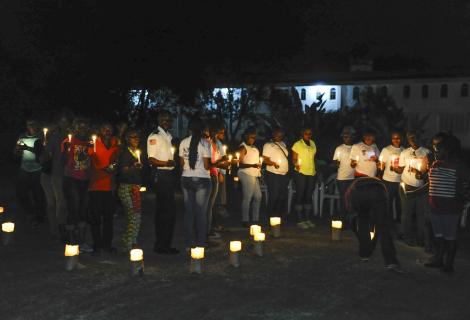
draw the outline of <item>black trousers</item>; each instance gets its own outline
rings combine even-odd
[[[113,221],[115,209],[115,194],[111,191],[89,191],[89,197],[90,219],[92,238],[93,236],[94,249],[102,249],[100,248],[108,249],[112,247],[113,231]]]
[[[401,221],[401,202],[399,194],[400,183],[398,182],[391,182],[387,181],[383,181],[387,189],[389,196],[389,209],[390,209],[389,213],[392,220],[393,222],[393,201],[395,201],[395,207],[397,214],[396,222],[397,221]]]
[[[88,192],[89,180],[80,180],[68,177],[64,177],[63,184],[63,188],[64,196],[66,201],[68,213],[67,220],[67,224],[72,225],[76,225],[80,222],[86,222],[88,217],[87,218],[88,200]]]
[[[359,253],[361,257],[368,257],[372,254],[374,247],[374,240],[371,239],[370,232],[375,229],[375,236],[380,242],[383,257],[386,264],[397,264],[396,253],[390,230],[390,220],[387,213],[388,209],[387,192],[383,186],[378,183],[353,188],[350,193],[351,212],[357,216],[357,234],[359,242]]]
[[[17,190],[17,199],[19,200],[19,204],[27,214],[34,214],[35,219],[40,222],[44,221],[45,213],[45,197],[44,192],[40,183],[41,171],[32,172],[28,172],[20,169],[18,177]]]
[[[287,189],[288,180],[289,178],[287,174],[285,175],[275,174],[267,171],[265,175],[265,180],[268,190],[268,204],[267,209],[268,217],[281,217],[286,210],[286,206],[285,197]]]
[[[338,216],[334,216],[333,219],[334,220],[338,219],[343,221],[344,223],[346,220],[346,216],[347,214],[345,206],[345,194],[347,189],[351,184],[354,180],[337,180],[337,184],[340,198],[339,205],[339,209]]]
[[[306,205],[311,207],[312,200],[312,196],[315,185],[316,176],[312,176],[306,175],[296,172],[294,174],[294,179],[296,190],[295,201],[295,205],[298,206]]]
[[[171,247],[175,224],[175,199],[174,195],[175,189],[175,179],[173,170],[156,170],[155,189],[156,198],[155,227],[155,233],[156,239],[154,249],[167,249]]]

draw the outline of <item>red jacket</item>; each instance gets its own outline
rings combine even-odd
[[[96,153],[93,147],[88,147],[88,153],[91,159],[90,181],[89,190],[92,191],[109,191],[113,190],[115,186],[114,181],[114,176],[112,173],[108,173],[106,170],[109,166],[117,161],[119,148],[118,146],[118,142],[116,138],[111,138],[110,148],[106,148],[101,138],[97,138],[96,143]]]

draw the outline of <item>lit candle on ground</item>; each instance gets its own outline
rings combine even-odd
[[[202,273],[202,261],[204,257],[204,247],[197,247],[195,248],[191,248],[191,257],[190,272],[193,273],[198,273],[198,274]]]
[[[64,255],[65,257],[65,268],[67,271],[71,271],[75,269],[76,268],[78,264],[79,254],[79,246],[77,245],[72,245],[66,244],[65,249]]]
[[[265,240],[265,233],[259,232],[254,235],[255,244],[254,245],[255,255],[259,256],[263,256],[263,243]]]
[[[135,152],[137,157],[138,163],[141,163],[141,151],[137,149]]]
[[[144,272],[143,255],[143,250],[141,249],[131,249],[129,255],[130,255],[131,269],[131,275],[135,276],[140,275],[138,276],[142,276]]]
[[[240,265],[240,253],[242,246],[241,241],[231,241],[230,244],[230,264],[235,267],[239,267]]]
[[[251,225],[250,228],[250,235],[253,236],[258,233],[261,233],[261,226],[257,225]]]
[[[10,233],[14,232],[15,226],[16,225],[12,222],[6,222],[2,224],[2,232],[6,233]]]
[[[280,237],[281,233],[281,218],[279,217],[271,217],[270,220],[271,229],[273,233],[273,236],[276,238]]]
[[[96,135],[92,135],[92,139],[93,147],[94,152],[96,153],[96,143],[97,137]]]
[[[140,187],[139,191],[142,192],[146,192],[147,190],[145,186],[141,186],[143,187]]]
[[[342,221],[332,221],[332,239],[333,241],[337,241],[341,240],[342,230]]]

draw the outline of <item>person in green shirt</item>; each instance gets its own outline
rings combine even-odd
[[[316,227],[310,219],[312,208],[312,201],[311,199],[315,183],[316,175],[315,160],[316,146],[312,138],[312,130],[308,126],[302,129],[301,134],[302,138],[295,143],[292,148],[292,159],[295,169],[294,176],[294,180],[296,188],[295,209],[298,219],[297,226],[302,229],[306,229]]]

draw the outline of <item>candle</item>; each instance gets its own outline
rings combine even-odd
[[[256,242],[265,241],[265,233],[259,232],[254,234],[254,239]]]
[[[262,158],[264,157],[260,157],[259,160],[260,165],[262,165],[264,159]]]
[[[71,143],[72,139],[72,134],[68,134],[68,142]]]
[[[337,229],[342,229],[342,221],[332,221],[332,228]]]
[[[375,235],[375,232],[371,231],[370,233],[370,237],[372,241],[373,240]]]
[[[65,249],[64,255],[67,257],[78,256],[79,254],[79,246],[77,245],[72,245],[66,244]]]
[[[142,261],[143,259],[143,250],[141,249],[133,249],[131,250],[130,251],[130,261]]]
[[[47,138],[48,128],[43,128],[44,139],[47,140]]]
[[[6,222],[2,224],[2,231],[6,233],[10,233],[14,232],[15,226],[16,225],[12,222]]]
[[[241,241],[231,241],[230,244],[230,252],[237,252],[241,251],[242,245]]]
[[[332,221],[332,240],[335,241],[339,241],[341,240],[342,230],[342,221]]]
[[[280,237],[281,230],[281,218],[279,217],[271,217],[270,219],[270,223],[273,234],[274,237],[276,238]]]
[[[172,158],[174,158],[175,148],[176,147],[171,147],[171,150]]]
[[[231,162],[233,157],[231,154],[229,155],[228,156],[228,161]]]
[[[230,255],[229,253],[230,260],[230,264],[235,267],[239,267],[240,265],[240,257],[241,245],[242,247],[241,241],[231,241],[230,244]]]
[[[191,258],[196,260],[203,259],[204,257],[204,247],[194,247],[196,248],[191,248]]]
[[[142,192],[146,192],[147,191],[146,187],[142,186],[143,187],[140,187],[139,191]]]
[[[96,153],[96,143],[97,137],[96,135],[92,135],[93,148],[95,153]]]
[[[141,151],[140,150],[136,150],[136,152],[138,163],[141,163]]]
[[[239,181],[239,177],[238,176],[234,176],[233,180],[234,178],[234,182],[238,182]]]
[[[251,225],[250,228],[250,235],[253,236],[258,233],[261,233],[261,226],[257,225]]]
[[[270,225],[273,226],[280,225],[281,223],[281,218],[279,217],[271,217],[270,220]]]
[[[2,207],[0,207],[0,213],[1,215],[4,211],[4,208]]]
[[[223,151],[223,155],[225,155],[227,150],[227,146],[225,145],[222,146]]]
[[[239,152],[236,152],[236,158],[237,162],[239,160],[240,154]],[[237,163],[237,168],[239,166],[239,162],[238,162]]]

